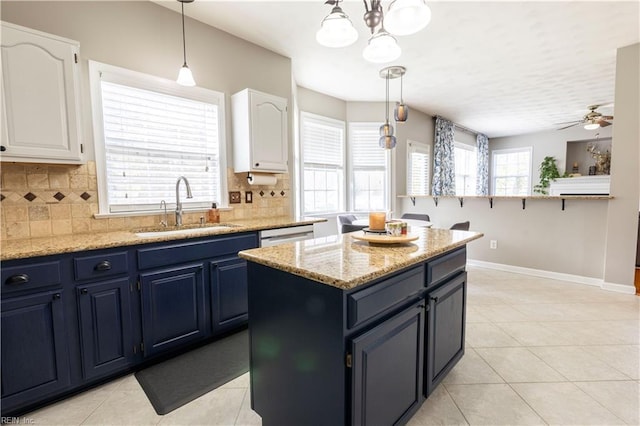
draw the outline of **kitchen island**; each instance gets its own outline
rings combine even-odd
[[[252,408],[262,417],[263,425],[385,425],[406,423],[432,391],[464,354],[464,334],[466,295],[466,243],[482,237],[481,233],[415,227],[411,234],[419,238],[411,243],[396,245],[373,245],[354,239],[362,231],[273,247],[241,251],[238,255],[248,261]]]

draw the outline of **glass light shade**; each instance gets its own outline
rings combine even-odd
[[[591,121],[590,122],[584,125],[584,129],[589,130],[594,130],[599,128],[601,124]]]
[[[394,117],[396,122],[403,122],[407,121],[408,117],[409,110],[406,104],[402,103],[396,102],[396,106],[394,110]]]
[[[335,48],[344,47],[352,44],[358,39],[358,33],[347,15],[338,7],[334,7],[331,13],[324,18],[321,24],[321,28],[316,32],[316,41],[323,46]]]
[[[387,122],[386,123],[380,126],[379,132],[380,136],[392,136],[394,132],[394,127]]]
[[[185,63],[180,70],[179,73],[177,80],[177,83],[183,86],[195,86],[196,84],[191,71]]]
[[[401,49],[397,43],[395,38],[388,33],[383,27],[378,32],[369,39],[368,44],[363,51],[363,56],[367,61],[375,63],[384,63],[393,61],[400,57],[401,53]]]
[[[431,19],[431,10],[426,4],[424,0],[393,0],[390,5],[384,19],[384,25],[389,32],[395,35],[407,35],[415,33],[426,27],[429,23]]]
[[[382,148],[387,149],[391,149],[395,148],[397,141],[395,136],[389,135],[391,136],[381,136],[379,140],[379,146]]]

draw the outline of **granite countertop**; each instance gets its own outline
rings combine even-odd
[[[352,237],[362,235],[362,231],[269,247],[240,251],[239,256],[250,261],[271,267],[342,289],[349,290],[390,273],[421,262],[448,251],[465,245],[469,242],[485,235],[477,232],[415,227],[408,233],[419,238],[409,243],[389,245],[371,245]]]
[[[280,217],[235,220],[218,224],[208,224],[195,233],[162,235],[153,237],[138,237],[135,232],[163,229],[159,228],[125,231],[114,231],[110,232],[64,235],[40,238],[32,238],[1,241],[0,257],[1,261],[16,259],[89,250],[187,239],[208,236],[230,234],[310,224],[327,221],[323,218],[295,218],[284,216]],[[218,228],[210,225],[227,225],[230,227]]]

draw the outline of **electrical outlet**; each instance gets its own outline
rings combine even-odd
[[[497,249],[497,240],[490,240],[490,249]]]
[[[241,192],[239,191],[230,191],[229,194],[229,203],[232,204],[236,204],[241,203]]]

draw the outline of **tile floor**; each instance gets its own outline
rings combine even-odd
[[[466,354],[410,421],[411,426],[438,424],[447,425],[519,425],[532,424],[597,425],[640,424],[640,297],[604,291],[594,287],[479,268],[469,268],[469,276]],[[250,409],[247,374],[164,416],[157,415],[134,377],[130,375],[62,402],[25,415],[33,424],[50,425],[261,425],[260,417]]]

